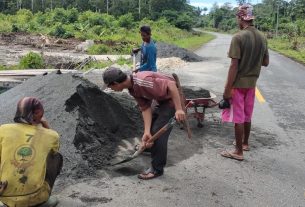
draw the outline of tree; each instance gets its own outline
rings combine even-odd
[[[208,10],[208,8],[206,7],[203,8],[204,16]]]

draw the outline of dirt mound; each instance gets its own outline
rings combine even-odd
[[[76,93],[71,96],[66,102],[66,111],[70,113],[78,112],[78,124],[76,128],[76,133],[73,142],[74,146],[80,151],[84,160],[88,160],[90,165],[99,168],[108,164],[113,157],[118,142],[119,142],[124,138],[129,138],[138,135],[142,125],[139,112],[131,100],[126,96],[125,100],[119,102],[117,99],[103,92],[93,84],[85,82],[76,87]]]
[[[45,47],[43,48],[48,49],[55,49],[70,50],[74,50],[77,45],[81,43],[81,40],[75,39],[77,38],[62,39],[41,35],[31,34],[23,32],[18,32],[14,33],[1,33],[0,36],[0,45],[12,45],[27,46],[37,48]]]
[[[61,146],[60,151],[64,157],[64,163],[63,176],[81,177],[85,175],[89,175],[94,174],[96,169],[99,169],[106,165],[112,157],[120,140],[126,138],[132,138],[140,134],[142,122],[140,117],[141,115],[132,99],[127,95],[118,98],[117,95],[107,94],[103,92],[93,84],[78,77],[75,77],[70,74],[64,74],[60,75],[54,74],[50,74],[46,76],[38,76],[30,79],[24,83],[0,95],[0,115],[0,124],[8,123],[12,121],[16,108],[17,101],[22,97],[27,96],[33,96],[41,99],[45,108],[45,116],[49,122],[52,128],[56,130],[61,136],[60,141]]]
[[[187,65],[187,62],[180,59],[181,58],[174,57],[170,57],[172,58],[158,58],[157,61],[157,65],[158,71],[166,70],[170,70],[173,69],[173,70],[181,68]]]
[[[204,58],[199,56],[194,53],[187,50],[183,48],[177,47],[177,46],[161,42],[157,42],[157,56],[160,58],[162,58],[177,57],[185,61],[190,62],[199,62],[204,60]]]
[[[186,99],[190,99],[203,98],[210,98],[211,96],[209,91],[205,89],[199,88],[193,88],[183,87],[183,92]]]

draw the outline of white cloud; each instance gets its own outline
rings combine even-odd
[[[208,11],[212,8],[215,2],[212,3],[204,2],[191,2],[190,5],[197,7],[203,8],[206,7],[208,8]],[[231,3],[232,7],[236,7],[238,5],[235,3]],[[218,3],[216,2],[218,5],[219,6],[221,6],[225,4],[222,2]]]

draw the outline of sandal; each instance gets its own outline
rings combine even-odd
[[[226,150],[225,150],[219,154],[222,154],[220,155],[226,158],[234,159],[239,161],[243,161],[244,157],[243,159],[243,156],[235,154]]]
[[[163,172],[158,172],[158,171],[151,168],[149,168],[149,169],[145,171],[138,175],[138,178],[144,180],[148,180],[156,178],[163,175]]]
[[[243,151],[250,151],[249,145],[245,146],[243,144]],[[236,146],[236,141],[233,141],[233,145]]]

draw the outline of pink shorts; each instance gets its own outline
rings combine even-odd
[[[255,88],[234,88],[232,92],[232,97],[230,101],[231,105],[232,106],[228,109],[224,109],[222,112],[222,121],[225,122],[231,122],[241,124],[247,122],[251,122],[251,120],[253,112],[255,96]]]

